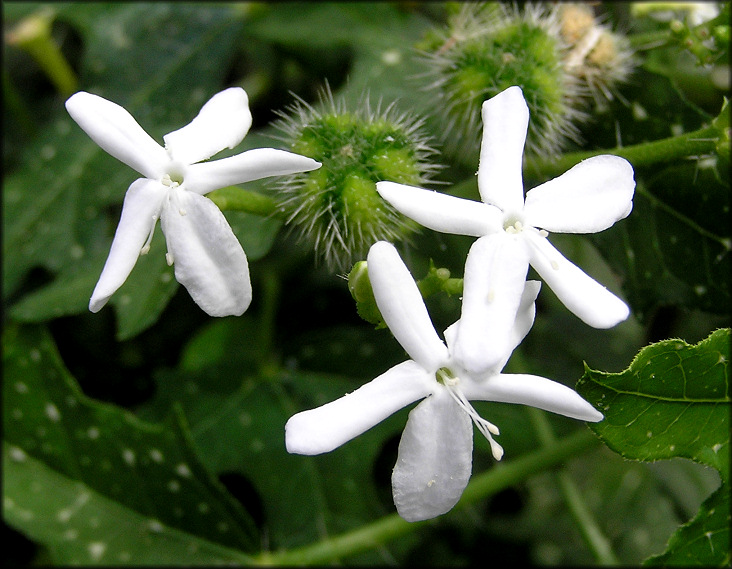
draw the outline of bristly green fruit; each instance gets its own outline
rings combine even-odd
[[[279,137],[291,151],[321,161],[322,167],[313,171],[280,178],[274,185],[289,226],[314,248],[318,260],[322,260],[330,269],[342,271],[352,266],[355,261],[364,258],[370,246],[378,240],[397,241],[408,240],[419,226],[398,212],[377,194],[376,181],[386,180],[417,186],[424,186],[441,167],[430,161],[436,152],[429,144],[428,138],[422,131],[422,121],[410,115],[397,112],[393,103],[382,110],[380,102],[373,110],[367,97],[363,97],[356,110],[348,110],[344,102],[336,100],[326,86],[317,109],[299,98],[274,124],[283,135]]]
[[[420,47],[427,70],[421,77],[426,80],[425,88],[434,94],[435,113],[441,116],[445,150],[468,164],[474,164],[478,155],[482,130],[481,104],[512,85],[521,86],[531,113],[525,152],[535,155],[556,155],[571,141],[579,141],[578,123],[587,118],[582,109],[582,93],[577,77],[567,72],[563,63],[567,47],[561,35],[557,5],[527,5],[521,10],[509,4],[466,3],[458,13],[452,16],[444,29],[432,31]]]

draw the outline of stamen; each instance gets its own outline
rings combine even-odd
[[[166,186],[171,188],[175,188],[179,186],[179,184],[177,181],[173,181],[170,175],[169,174],[165,174],[161,180],[161,183]]]
[[[158,216],[153,214],[152,218],[152,222],[150,231],[146,241],[140,251],[140,255],[146,255],[150,250],[151,240],[152,240]]]
[[[493,457],[497,460],[501,460],[504,451],[501,446],[494,440],[492,435],[500,435],[498,427],[481,417],[467,399],[458,386],[460,380],[447,368],[440,368],[436,373],[436,377],[437,381],[445,386],[448,392],[453,399],[468,415],[476,426],[486,438],[490,444]]]
[[[524,228],[523,222],[514,215],[509,215],[504,218],[504,222],[503,226],[506,233],[511,234],[516,234],[522,232]]]
[[[172,266],[174,262],[174,258],[172,254],[170,252],[166,252],[166,261],[168,265],[168,266]]]

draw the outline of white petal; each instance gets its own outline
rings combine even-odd
[[[141,250],[154,228],[158,218],[168,189],[157,181],[141,178],[132,183],[125,196],[121,216],[107,260],[90,300],[89,308],[91,312],[98,312],[106,303],[111,296],[126,280],[138,259]]]
[[[247,133],[252,123],[252,116],[249,108],[247,94],[242,88],[232,87],[216,94],[203,106],[196,117],[186,126],[164,136],[166,148],[174,159],[184,164],[192,164],[209,158],[225,148],[233,148],[241,142]]]
[[[525,232],[531,251],[531,264],[566,307],[586,323],[596,328],[610,328],[623,321],[629,316],[629,308],[623,301],[568,260],[545,238],[531,232]]]
[[[525,337],[533,326],[536,310],[534,305],[542,284],[538,281],[530,280],[526,282],[521,298],[515,321],[510,333],[509,346],[508,352],[502,361],[495,366],[498,371],[504,368],[512,353]]]
[[[162,146],[149,136],[128,112],[122,107],[101,97],[85,92],[77,92],[66,101],[66,108],[70,115],[89,136],[104,150],[148,178],[157,179],[162,176],[169,161],[169,156]]]
[[[581,162],[562,175],[527,192],[524,213],[524,220],[526,224],[553,232],[585,233],[600,232],[630,214],[635,185],[632,166],[625,159],[615,156],[603,155],[591,158]]]
[[[185,188],[202,195],[213,190],[250,181],[272,176],[311,171],[320,167],[320,163],[310,158],[286,151],[270,148],[261,148],[247,151],[235,156],[203,163],[193,164],[187,168],[185,179]]]
[[[250,304],[252,292],[246,255],[221,211],[207,198],[191,192],[178,189],[169,192],[169,199],[164,206],[162,216],[162,228],[166,237],[169,253],[173,256],[176,279],[184,285],[195,302],[210,316],[242,315]]]
[[[452,353],[469,373],[480,376],[488,372],[507,359],[513,347],[511,334],[521,300],[529,265],[529,252],[522,238],[502,232],[480,238],[471,246],[466,262],[464,277],[462,311],[456,340]]]
[[[372,245],[367,256],[368,275],[371,283],[377,305],[385,321],[392,333],[412,359],[421,365],[428,371],[437,371],[448,359],[447,348],[436,333],[419,290],[412,276],[393,245],[383,240]]]
[[[394,367],[358,389],[334,401],[317,408],[298,413],[290,418],[285,426],[285,439],[287,451],[294,454],[313,455],[329,452],[358,436],[400,409],[428,395],[433,387],[437,385],[433,375],[427,373],[415,362],[409,360]]]
[[[483,134],[478,172],[478,186],[483,202],[499,207],[505,213],[520,213],[524,203],[522,171],[523,150],[528,128],[529,112],[520,87],[512,86],[482,104]]]
[[[527,405],[573,418],[591,422],[597,422],[603,420],[603,415],[572,389],[560,383],[538,376],[526,374],[498,374],[479,382],[465,382],[461,384],[464,394],[471,400],[480,400]]]
[[[470,478],[472,466],[473,435],[471,419],[450,397],[444,389],[426,399],[411,411],[399,445],[397,462],[392,474],[392,486],[394,501],[399,515],[407,521],[412,522],[434,518],[451,510],[459,500]]]
[[[416,187],[385,181],[375,183],[377,190],[382,197],[401,213],[430,229],[446,233],[475,236],[482,236],[502,229],[502,212],[495,207],[486,204]]]
[[[509,351],[504,358],[495,367],[496,371],[502,369],[510,357],[514,349],[518,346],[529,331],[533,324],[535,316],[535,301],[540,290],[541,284],[539,281],[530,280],[525,283],[524,290],[522,294],[513,327],[510,332]],[[444,336],[450,352],[454,352],[454,348],[458,333],[460,319],[450,326],[444,331]]]

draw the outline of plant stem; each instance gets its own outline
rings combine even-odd
[[[51,35],[51,27],[53,19],[53,11],[49,9],[44,9],[29,16],[12,29],[7,35],[7,42],[24,50],[32,56],[54,85],[59,93],[65,97],[70,95],[77,90],[77,80],[76,75]]]
[[[636,50],[645,50],[659,47],[670,42],[672,38],[672,34],[669,28],[664,30],[652,31],[650,32],[635,34],[628,37],[631,46]]]
[[[692,132],[660,140],[602,151],[598,150],[584,151],[565,154],[558,158],[527,160],[525,170],[533,175],[544,177],[560,175],[581,161],[600,154],[610,154],[622,157],[628,160],[634,168],[638,168],[690,157],[695,157],[716,152],[716,145],[719,138],[719,130],[714,126],[708,126]]]
[[[310,565],[327,563],[374,548],[384,543],[416,530],[425,524],[434,523],[430,520],[412,523],[406,521],[396,514],[392,514],[357,529],[310,545],[284,552],[264,553],[254,558],[254,565]],[[597,445],[599,441],[591,431],[584,429],[545,446],[541,449],[508,462],[499,464],[487,472],[473,477],[455,508],[467,506],[487,497],[584,452]]]
[[[266,195],[234,186],[230,186],[213,191],[207,195],[222,211],[227,210],[241,211],[243,212],[261,216],[276,215],[280,213],[277,206],[277,202],[272,198]]]
[[[568,472],[563,469],[555,473],[560,488],[570,512],[576,523],[585,542],[592,552],[598,562],[603,565],[619,565],[620,563],[613,551],[609,540],[604,534],[596,521],[581,492]],[[540,441],[543,446],[555,444],[555,438],[544,412],[531,406],[527,409]]]

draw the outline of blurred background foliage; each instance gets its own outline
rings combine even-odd
[[[390,475],[408,408],[333,453],[317,457],[290,456],[284,449],[284,423],[293,413],[339,398],[405,358],[388,332],[361,321],[342,275],[328,271],[280,217],[225,211],[250,260],[255,299],[244,317],[213,320],[205,315],[171,276],[160,233],[108,307],[95,315],[87,311],[88,300],[107,255],[125,191],[136,174],[101,150],[68,117],[62,103],[75,90],[91,91],[124,106],[155,139],[187,123],[211,95],[232,84],[247,89],[254,119],[252,130],[235,152],[280,143],[272,123],[298,98],[315,106],[326,83],[336,98],[355,108],[365,97],[426,118],[426,130],[439,151],[440,125],[429,118],[436,94],[419,81],[426,71],[415,47],[459,10],[459,5],[433,2],[165,3],[4,3],[3,97],[3,247],[4,457],[24,470],[4,483],[4,511],[14,508],[13,523],[4,524],[4,557],[7,564],[122,563],[247,562],[246,554],[300,547],[392,514]],[[630,302],[632,317],[612,330],[592,330],[567,312],[544,286],[534,327],[508,368],[543,375],[573,386],[587,367],[608,372],[624,371],[642,346],[672,337],[694,344],[730,322],[729,122],[726,149],[636,167],[637,191],[632,216],[597,236],[552,235],[552,242],[573,261]],[[689,11],[664,19],[640,4],[616,2],[593,5],[603,22],[631,39],[638,66],[603,109],[593,108],[567,152],[610,150],[697,131],[717,117],[729,92],[729,27],[713,42],[694,41]],[[548,471],[420,527],[418,531],[341,560],[349,564],[467,565],[479,562],[584,565],[594,561],[563,502],[556,478]],[[696,513],[702,501],[720,484],[716,471],[683,459],[644,463],[627,461],[601,445],[565,464],[622,564],[635,564],[664,550],[670,535]],[[417,279],[426,274],[431,262],[458,277],[472,239],[423,231],[401,253]],[[533,451],[540,442],[526,409],[499,404],[476,404],[477,410],[500,428],[507,461]],[[476,200],[475,166],[440,157],[433,187]],[[20,32],[30,24],[48,27],[47,38],[70,67],[65,75],[58,62],[44,63]],[[459,297],[440,293],[426,299],[438,331],[459,315]],[[475,437],[474,474],[496,468],[486,441]],[[554,433],[559,437],[587,427],[562,418],[547,416]],[[549,178],[537,164],[526,164],[527,189]],[[272,188],[265,181],[248,183],[246,189],[267,194]]]

